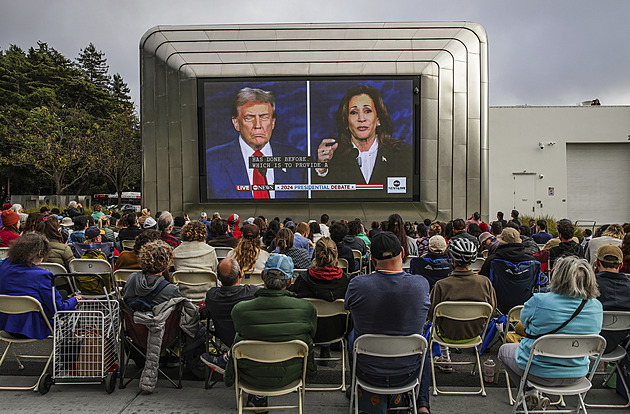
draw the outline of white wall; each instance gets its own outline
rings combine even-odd
[[[594,160],[602,143],[613,143],[626,144],[619,147],[630,153],[630,106],[583,106],[561,107],[491,107],[489,117],[489,162],[490,216],[493,220],[498,210],[503,211],[508,217],[510,209],[517,208],[523,214],[534,215],[539,216],[550,215],[559,219],[567,216],[569,197],[577,191],[589,191],[589,188],[568,190],[567,185],[567,144],[584,143],[593,145]],[[597,200],[593,200],[592,217],[572,217],[572,219],[593,219],[599,222],[613,220],[619,222],[630,221],[630,204],[619,217],[612,217],[608,214],[599,214]],[[618,189],[630,195],[630,177],[618,175]],[[540,149],[539,142],[544,143],[544,149]],[[555,194],[548,194],[551,186]],[[612,162],[610,168],[616,168]]]

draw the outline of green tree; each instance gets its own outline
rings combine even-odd
[[[98,131],[97,138],[99,153],[96,161],[97,173],[103,175],[114,185],[118,198],[118,207],[121,207],[122,192],[138,180],[140,176],[141,156],[141,141],[139,121],[133,108],[121,102],[120,111],[112,113],[109,119],[104,121]]]
[[[99,127],[94,121],[92,117],[84,111],[73,108],[66,109],[39,107],[32,110],[24,121],[19,121],[15,127],[19,134],[10,136],[8,140],[9,152],[0,158],[0,162],[5,165],[20,166],[29,166],[35,169],[40,174],[53,181],[56,195],[60,195],[70,186],[82,179],[90,170],[93,163],[93,152],[86,143],[94,136]]]
[[[109,77],[108,72],[109,68],[105,55],[102,51],[97,50],[93,43],[90,43],[86,48],[81,50],[76,60],[77,60],[79,66],[83,71],[87,79],[92,83],[98,85],[105,86],[109,84]]]

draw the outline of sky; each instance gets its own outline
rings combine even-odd
[[[25,49],[44,41],[72,60],[91,42],[107,57],[111,74],[120,73],[129,85],[135,102],[139,104],[139,40],[150,28],[159,25],[340,22],[467,21],[482,24],[488,33],[490,105],[575,105],[583,101],[598,98],[603,105],[630,105],[630,0],[525,0],[438,0],[431,2],[420,0],[321,0],[309,2],[296,0],[240,0],[236,2],[213,0],[166,1],[162,0],[0,0],[0,49],[5,50],[12,44]]]

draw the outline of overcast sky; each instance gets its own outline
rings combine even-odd
[[[430,2],[418,0],[327,0],[307,1],[293,0],[263,1],[241,0],[237,1],[197,0],[180,1],[148,0],[0,0],[0,49],[6,50],[11,43],[27,49],[40,41],[46,42],[69,58],[76,58],[80,50],[91,42],[107,56],[111,74],[119,72],[129,85],[135,102],[139,103],[139,40],[148,29],[157,25],[244,23],[437,21],[469,21],[482,24],[488,33],[489,55],[490,105],[575,105],[582,101],[598,98],[603,105],[630,105],[630,0],[527,0],[523,1],[509,0],[477,1],[473,0],[437,0]]]

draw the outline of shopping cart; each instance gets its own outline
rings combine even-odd
[[[53,375],[47,374],[40,380],[39,391],[43,393],[47,392],[52,384],[105,384],[106,393],[112,393],[115,388],[119,367],[119,334],[120,326],[118,301],[106,298],[79,301],[74,311],[59,311],[54,314],[54,327]],[[62,274],[55,277],[96,277],[105,291],[103,279],[99,275],[77,274]]]

